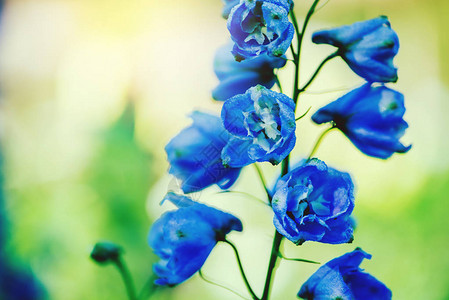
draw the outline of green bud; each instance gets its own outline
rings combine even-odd
[[[117,260],[122,252],[122,248],[119,246],[111,242],[100,242],[96,243],[90,255],[91,258],[96,262],[100,264],[106,264]]]

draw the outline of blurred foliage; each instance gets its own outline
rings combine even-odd
[[[120,118],[106,131],[99,135],[102,144],[86,172],[86,183],[96,192],[102,207],[103,213],[97,217],[98,226],[104,229],[99,239],[113,241],[125,249],[124,257],[128,262],[133,275],[138,279],[139,287],[145,279],[150,277],[152,273],[151,268],[152,259],[151,250],[146,243],[146,237],[150,223],[144,207],[148,191],[157,176],[149,171],[152,158],[149,154],[142,150],[136,142],[134,134],[135,123],[134,118],[134,106],[130,101]],[[118,294],[124,295],[122,291],[113,291],[108,287],[102,296],[111,299]],[[96,279],[97,282],[103,281],[102,285],[111,283],[102,276]],[[105,273],[116,272],[112,268],[101,271]],[[123,289],[122,282],[117,282],[118,289]]]
[[[5,208],[5,203],[3,167],[3,156],[0,148],[0,299],[5,300],[40,300],[46,298],[45,289],[34,275],[27,264],[22,261],[15,254],[14,249],[8,247],[9,219],[7,211]]]

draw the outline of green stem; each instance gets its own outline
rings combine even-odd
[[[234,251],[236,257],[240,272],[250,295],[251,295],[252,299],[256,300],[260,300],[251,287],[249,282],[245,274],[241,260],[237,249],[235,245],[231,242],[227,240],[223,240],[223,242],[224,242],[231,246]]]
[[[277,74],[275,76],[275,80],[278,87],[279,87],[280,93],[283,93],[282,85],[281,84]]]
[[[314,1],[308,12],[304,21],[303,26],[301,32],[299,32],[299,28],[297,20],[293,9],[290,10],[290,14],[292,22],[294,26],[297,39],[297,50],[296,54],[293,47],[291,48],[294,59],[295,65],[295,74],[293,92],[293,100],[295,104],[295,111],[296,111],[299,95],[299,72],[300,64],[301,48],[304,35],[309,21],[314,12],[319,0],[314,0]],[[279,250],[283,237],[276,229],[275,235],[273,241],[271,253],[264,287],[263,294],[261,300],[268,300],[270,292],[271,283],[275,268],[277,260],[279,256]],[[282,161],[282,170],[281,177],[288,173],[289,169],[289,155]]]
[[[282,167],[281,173],[282,171],[282,176],[283,176],[289,172],[289,155],[282,161],[282,165],[281,169]]]
[[[266,300],[269,298],[271,283],[272,277],[274,274],[275,267],[276,265],[277,259],[279,256],[279,250],[283,237],[276,229],[275,235],[273,241],[270,259],[267,272],[263,293],[261,300]]]
[[[261,300],[268,300],[272,278],[274,274],[274,271],[279,254],[279,250],[283,237],[276,229],[275,234],[273,241],[271,253],[265,282],[264,287],[263,294]],[[289,155],[282,161],[282,171],[281,176],[286,175],[289,171]]]
[[[295,14],[293,9],[291,9],[290,13],[292,22],[294,26],[298,44],[297,52],[294,51],[293,46],[291,46],[291,50],[294,58],[295,68],[294,78],[293,95],[292,95],[295,105],[295,112],[296,110],[296,105],[298,98],[298,94],[297,94],[299,82],[299,72],[300,56],[300,52],[301,48],[300,47],[302,38],[302,34],[299,32],[299,28]]]
[[[322,140],[327,133],[336,128],[337,127],[333,126],[327,129],[323,132],[322,133],[317,140],[312,150],[307,159],[307,161],[310,161],[312,157],[315,153],[321,143]]]
[[[305,91],[307,88],[313,81],[319,73],[323,66],[329,61],[334,58],[338,56],[338,52],[334,52],[336,53],[333,53],[324,59],[317,68],[313,75],[312,76],[306,84],[300,89],[299,88],[298,94],[299,94]]]
[[[299,71],[301,52],[302,44],[305,33],[306,30],[311,17],[315,11],[316,7],[320,0],[314,0],[314,1],[307,14],[305,18],[301,32],[299,34],[297,22],[293,8],[291,11],[291,18],[297,35],[298,41],[297,51],[295,61],[296,66],[295,73],[295,77],[293,94],[293,98],[295,105],[295,111],[296,109],[299,96],[300,92],[299,87]]]
[[[270,204],[271,202],[271,197],[272,199],[269,189],[267,187],[265,179],[262,172],[260,168],[257,164],[258,163],[255,163],[253,164],[258,174],[264,189],[267,195]]]
[[[133,281],[128,268],[127,268],[126,264],[122,259],[120,256],[117,259],[113,260],[114,263],[122,277],[127,293],[129,300],[137,300],[136,292],[135,290]]]
[[[141,300],[148,299],[153,293],[157,287],[154,283],[154,280],[157,278],[155,274],[152,274],[147,280],[138,295],[137,299]]]

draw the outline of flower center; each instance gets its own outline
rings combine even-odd
[[[254,8],[250,10],[247,16],[243,19],[242,26],[243,30],[248,33],[247,37],[244,40],[244,42],[250,45],[266,45],[270,43],[278,37],[278,35],[267,27],[267,23],[264,19],[262,9],[262,1],[258,1],[254,7]],[[273,19],[279,20],[281,16],[275,15]]]
[[[245,117],[245,126],[248,131],[248,135],[252,137],[255,144],[259,145],[263,149],[268,152],[271,152],[276,144],[282,139],[280,122],[279,117],[279,106],[271,100],[266,101],[260,100],[255,102],[254,107],[254,111],[244,113]]]

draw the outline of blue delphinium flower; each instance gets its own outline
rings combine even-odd
[[[212,95],[215,100],[220,100],[224,101],[233,96],[244,93],[249,88],[260,84],[270,89],[275,83],[275,79],[274,68],[282,68],[286,63],[285,58],[271,57],[265,54],[246,60],[239,62],[236,61],[231,53],[232,48],[232,44],[228,44],[220,48],[219,48],[215,56],[214,63],[214,71],[221,83],[213,90]]]
[[[239,61],[266,53],[270,56],[281,56],[286,52],[290,45],[294,34],[294,29],[293,25],[288,19],[288,14],[293,1],[281,0],[243,0],[231,10],[228,20],[227,26],[232,39],[235,43],[233,51],[236,60]]]
[[[396,82],[398,78],[397,71],[393,64],[393,58],[398,53],[399,47],[399,40],[397,35],[391,28],[390,23],[385,15],[380,17],[361,22],[357,22],[351,25],[342,26],[337,28],[315,32],[312,37],[313,42],[319,44],[329,44],[338,47],[338,53],[347,63],[354,72],[365,79],[370,82]]]
[[[168,193],[164,200],[168,200],[175,204],[178,208],[177,210],[166,212],[153,224],[148,237],[149,244],[161,260],[153,266],[155,274],[159,277],[154,284],[163,285],[176,285],[188,279],[201,268],[212,250],[218,241],[223,241],[226,235],[233,230],[242,231],[242,224],[240,220],[232,215],[202,204],[195,202],[186,196],[182,196],[172,193]]]
[[[226,19],[227,19],[233,7],[239,4],[240,0],[222,0],[222,1],[224,5],[222,12],[222,17]]]
[[[390,300],[392,297],[392,292],[381,282],[371,275],[362,271],[359,267],[364,258],[370,259],[371,255],[358,248],[353,251],[345,254],[328,262],[317,270],[302,286],[298,294],[299,298],[310,300],[340,299],[341,300]]]
[[[405,111],[404,102],[404,98],[402,94],[384,86],[373,86],[367,83],[318,110],[312,117],[313,121],[318,124],[327,122],[331,122],[345,134],[358,149],[367,155],[379,158],[385,159],[391,156],[394,152],[403,153],[407,152],[412,146],[405,146],[398,140],[403,136],[408,125],[403,119]]]
[[[301,244],[306,241],[316,241],[324,243],[337,244],[351,242],[353,238],[353,222],[350,216],[354,207],[353,184],[349,174],[338,171],[329,167],[323,162],[317,159],[303,163],[279,179],[275,186],[272,204],[274,215],[273,221],[277,231],[296,244]]]
[[[241,169],[235,168],[224,167],[222,162],[221,155],[222,150],[229,140],[230,136],[223,126],[221,119],[217,116],[197,111],[190,114],[193,121],[192,125],[184,129],[169,142],[165,148],[170,166],[169,173],[182,180],[181,188],[185,194],[198,191],[211,185],[216,184],[225,189],[229,188],[237,179]]]
[[[47,295],[41,283],[36,278],[32,272],[26,269],[17,269],[11,266],[7,260],[7,256],[0,258],[0,299],[17,300],[32,300],[47,299]]]
[[[233,136],[224,148],[222,154],[223,163],[227,166],[234,167],[241,167],[256,162],[268,161],[275,165],[282,161],[291,151],[295,144],[296,139],[295,132],[296,125],[294,113],[294,109],[295,105],[292,99],[283,94],[269,90],[259,85],[250,89],[244,94],[237,95],[229,99],[224,103],[221,116],[223,120],[224,126]]]

